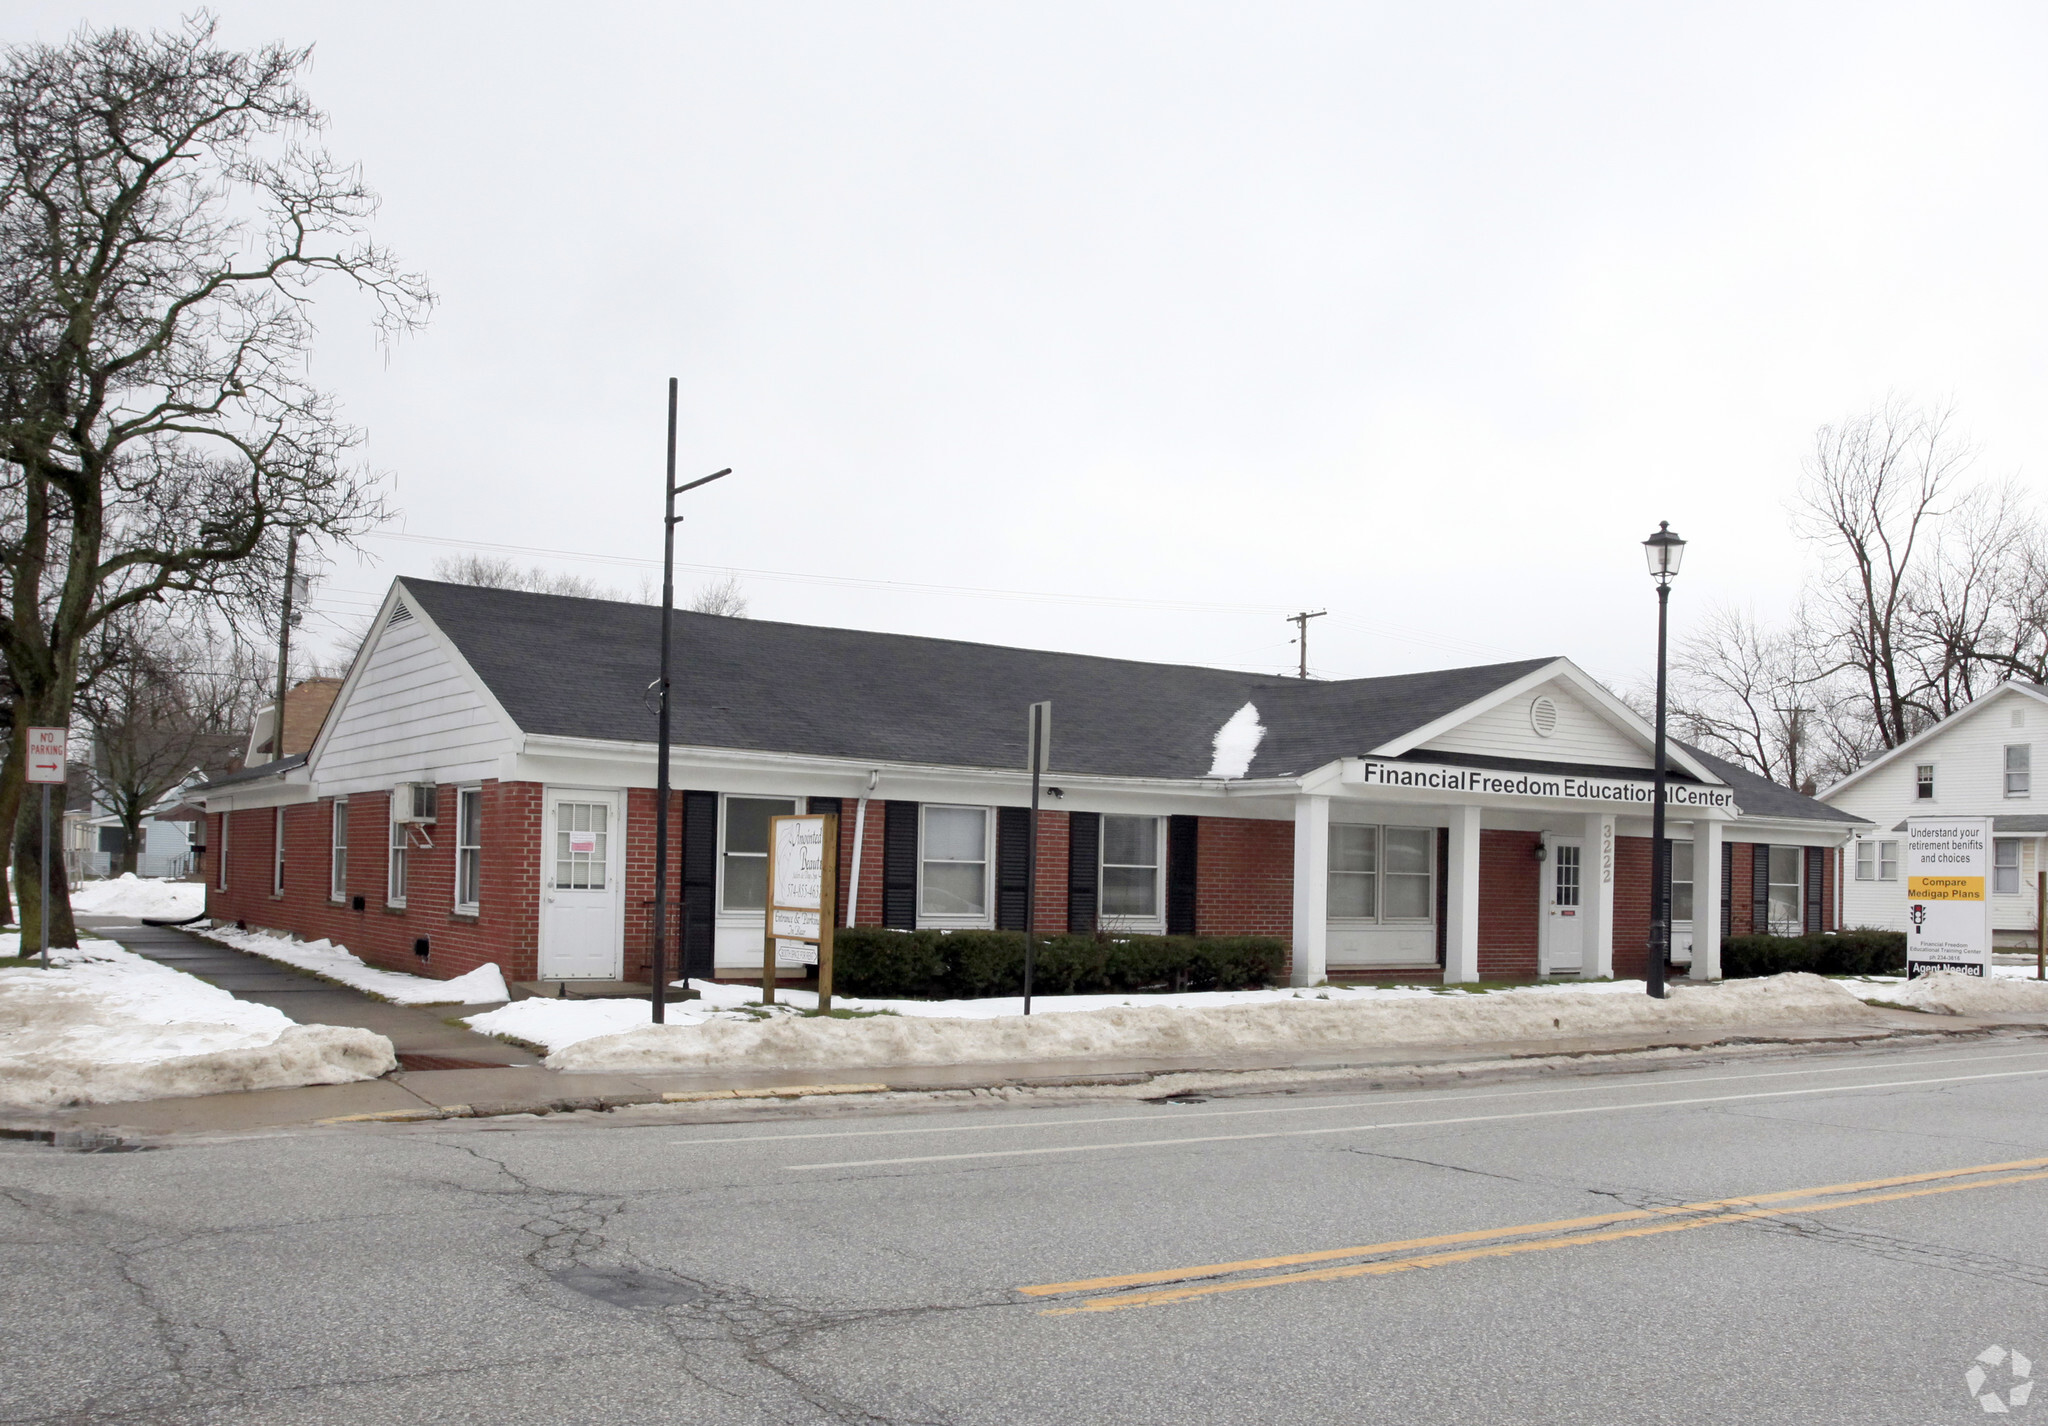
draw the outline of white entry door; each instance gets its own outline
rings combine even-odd
[[[1584,901],[1584,845],[1581,839],[1549,838],[1547,859],[1543,865],[1544,884],[1541,933],[1541,972],[1546,975],[1580,972],[1584,964],[1586,912]]]
[[[623,940],[620,808],[616,794],[552,789],[547,796],[543,855],[539,972],[542,980],[617,979],[622,976]]]

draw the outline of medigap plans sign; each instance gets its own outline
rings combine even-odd
[[[1983,976],[1988,973],[1992,941],[1988,887],[1991,870],[1992,824],[1989,818],[1908,818],[1905,857],[1908,933],[1908,975],[1914,977],[1940,970]]]
[[[1452,792],[1494,797],[1653,805],[1654,782],[1574,774],[1522,772],[1365,759],[1358,762],[1356,775],[1344,778],[1350,784],[1393,789]],[[1737,810],[1734,793],[1728,788],[1677,782],[1666,782],[1666,807]]]

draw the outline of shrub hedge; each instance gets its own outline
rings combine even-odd
[[[1284,961],[1285,943],[1274,937],[1116,935],[1040,935],[1034,965],[1034,993],[1059,994],[1258,988],[1278,980]],[[859,926],[834,932],[834,982],[841,994],[874,998],[961,999],[1022,994],[1025,936],[1021,931],[906,931]]]
[[[1906,935],[1902,932],[1862,928],[1835,933],[1794,936],[1751,935],[1725,938],[1722,947],[1722,971],[1727,978],[1757,977],[1797,971],[1828,975],[1904,974],[1906,964]]]

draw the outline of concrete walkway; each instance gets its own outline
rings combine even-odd
[[[323,980],[276,961],[239,951],[176,929],[142,926],[130,919],[80,917],[78,924],[138,954],[210,982],[240,999],[277,1008],[298,1023],[361,1027],[390,1038],[400,1059],[401,1072],[537,1065],[535,1056],[505,1042],[447,1022],[449,1017],[481,1011],[486,1006],[403,1006],[377,1000],[355,990]]]

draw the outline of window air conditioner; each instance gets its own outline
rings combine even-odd
[[[438,785],[430,782],[407,782],[395,786],[391,804],[393,822],[433,826],[437,821]]]

